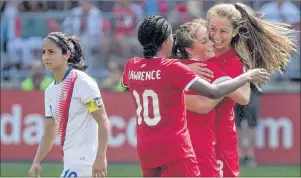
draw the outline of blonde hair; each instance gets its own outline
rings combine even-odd
[[[225,17],[231,22],[234,29],[238,29],[238,34],[232,39],[231,44],[232,47],[240,57],[246,69],[263,68],[267,70],[268,72],[277,71],[281,72],[288,64],[290,55],[296,51],[296,46],[291,35],[295,32],[290,25],[283,23],[276,23],[268,21],[256,16],[255,12],[249,7],[242,3],[228,4],[222,3],[224,4],[218,4],[209,9],[207,17],[210,20],[212,16],[217,15],[221,17]]]
[[[196,40],[196,35],[199,29],[204,28],[208,29],[208,21],[204,19],[200,18],[197,19],[194,19],[194,20],[181,25],[176,31],[174,38],[174,43],[173,47],[172,54],[174,58],[183,59],[188,59],[189,57],[189,55],[185,49],[186,48],[190,48],[192,45]]]

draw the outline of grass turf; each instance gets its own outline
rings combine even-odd
[[[293,166],[259,166],[252,168],[241,167],[241,177],[300,177],[300,165],[295,165]],[[27,173],[30,168],[31,163],[25,162],[1,162],[1,170],[0,177],[25,177],[29,175]],[[108,177],[137,177],[141,176],[140,166],[136,164],[108,164]],[[47,177],[57,177],[61,175],[63,165],[56,163],[42,163],[42,175],[40,176]]]

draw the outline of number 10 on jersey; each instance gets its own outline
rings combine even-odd
[[[148,126],[154,126],[158,124],[161,119],[159,105],[158,95],[152,90],[144,90],[143,94],[142,92],[142,96],[141,98],[135,89],[133,92],[133,96],[135,97],[136,105],[137,103],[137,108],[136,112],[138,120],[138,125],[141,125],[143,120]],[[151,104],[152,104],[154,118],[150,118],[149,113],[149,103]],[[149,102],[149,98],[151,98],[152,102],[151,103]],[[143,108],[143,113],[141,113],[141,112]]]

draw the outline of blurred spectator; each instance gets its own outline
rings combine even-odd
[[[17,18],[19,14],[19,6],[20,2],[16,1],[8,1],[3,3],[3,12],[2,12],[0,17],[1,19],[1,25],[0,30],[1,38],[1,51],[6,51],[7,43],[10,40],[20,37],[20,32],[18,26],[19,25],[17,19]]]
[[[137,22],[139,22],[143,20],[144,16],[143,6],[142,1],[144,0],[134,0],[133,3],[130,3],[130,7],[135,14],[137,18]]]
[[[177,3],[175,2],[177,1],[163,0],[157,0],[158,6],[158,10],[160,15],[166,18],[167,18],[169,14],[175,7]],[[184,1],[182,0],[176,0],[179,1]]]
[[[4,10],[4,16],[0,18],[4,18],[3,24],[1,23],[4,33],[4,39],[7,39],[7,43],[6,47],[8,59],[5,63],[4,69],[5,71],[6,79],[9,79],[12,74],[6,73],[14,67],[18,70],[26,70],[33,60],[39,55],[38,51],[42,51],[40,50],[42,43],[42,37],[37,35],[39,31],[43,32],[46,31],[40,28],[45,26],[42,19],[33,19],[25,18],[25,19],[21,16],[19,16],[19,8],[26,11],[42,11],[44,7],[42,2],[34,1],[22,1],[24,2],[16,1],[8,1]]]
[[[27,77],[31,68],[31,64],[33,60],[40,57],[41,48],[44,37],[51,31],[61,31],[79,36],[81,41],[86,60],[89,67],[87,72],[99,82],[112,73],[106,70],[112,59],[123,65],[130,58],[134,56],[142,56],[142,49],[137,39],[137,27],[143,16],[152,14],[164,16],[168,19],[175,29],[181,24],[197,17],[205,17],[207,9],[216,3],[223,2],[242,2],[254,7],[263,4],[261,9],[265,14],[265,18],[280,22],[285,22],[294,26],[296,30],[300,30],[300,9],[296,6],[301,2],[293,1],[277,0],[264,3],[259,3],[253,0],[223,0],[219,1],[213,0],[204,1],[170,0],[106,0],[94,1],[90,0],[68,1],[0,1],[1,17],[0,29],[1,57],[1,79],[6,83],[16,83],[19,85],[6,85],[9,87],[15,87],[19,88],[22,80]],[[285,73],[286,78],[296,79],[300,80],[300,63],[299,56],[294,55],[292,58]],[[296,33],[296,39],[300,42],[300,33]],[[105,82],[109,83],[113,81],[109,79]],[[280,74],[279,79],[284,78]]]
[[[66,1],[65,2],[63,1],[46,1],[47,6],[47,10],[50,11],[54,10],[55,11],[60,10],[64,10]]]
[[[8,69],[16,65],[18,70],[27,70],[30,65],[35,58],[39,57],[41,53],[40,53],[43,40],[41,37],[37,37],[34,36],[27,38],[16,38],[8,41],[7,47],[8,59],[7,64]]]
[[[174,9],[170,12],[168,16],[168,20],[174,29],[177,29],[180,25],[189,21],[197,17],[192,14],[192,12],[201,11],[200,7],[201,8],[200,2],[192,2],[192,5],[200,5],[200,6],[195,7],[198,9],[192,9],[194,10],[190,11],[191,5],[189,5],[191,2],[188,3],[187,1],[176,1],[176,4],[175,9]]]
[[[54,79],[52,77],[45,75],[45,71],[42,64],[41,60],[37,59],[38,60],[34,60],[30,68],[31,76],[22,81],[21,85],[21,89],[25,91],[41,90],[45,90],[51,83]]]
[[[204,2],[202,1],[188,1],[187,3],[187,7],[193,18],[197,18],[201,17],[206,18],[206,12],[204,10]]]
[[[103,21],[102,12],[98,8],[93,5],[91,0],[79,0],[79,6],[72,9],[69,16],[64,20],[63,25],[63,29],[65,33],[75,35],[79,37],[84,51],[85,51],[85,58],[89,67],[87,72],[93,76],[98,75],[91,72],[97,70],[95,69],[103,68],[103,66],[100,66],[101,62],[100,56],[100,50],[99,50],[101,46],[104,41],[103,30]]]
[[[295,4],[290,1],[286,0],[276,0],[278,1],[273,1],[266,3],[261,7],[260,11],[264,13],[264,18],[267,19],[277,22],[282,22],[287,23],[293,26],[296,30],[300,31],[300,10]],[[291,61],[287,67],[285,74],[290,78],[300,80],[300,32],[297,32],[295,35],[298,47],[298,54],[293,54],[291,57]],[[275,74],[275,78],[278,79],[284,78],[281,75]]]
[[[125,61],[129,58],[133,56],[135,56],[135,51],[137,54],[137,49],[141,48],[140,47],[138,43],[136,32],[137,32],[138,18],[136,15],[135,9],[133,7],[132,9],[132,4],[131,0],[123,0],[121,1],[117,1],[114,8],[113,7],[114,22],[114,26],[115,28],[113,32],[113,47],[114,53],[115,53],[119,54],[121,58],[120,62],[125,63]]]
[[[20,55],[20,53],[22,49],[22,45],[18,45],[18,50],[17,50],[13,52],[7,49],[9,47],[7,47],[10,41],[16,39],[20,40],[20,34],[19,30],[20,26],[17,20],[17,18],[19,14],[19,10],[18,8],[20,3],[16,1],[7,1],[9,2],[5,2],[3,12],[1,16],[1,52],[3,51],[7,52],[6,58],[4,62],[2,58],[1,59],[1,63],[3,66],[3,68],[1,68],[4,80],[10,80],[11,78],[9,71],[13,68],[19,71],[21,70],[22,62],[22,58]]]
[[[124,92],[126,89],[121,84],[121,78],[123,70],[123,65],[121,65],[116,61],[110,61],[108,65],[108,69],[109,73],[108,78],[104,80],[104,81],[99,84],[101,90],[106,91]]]
[[[46,9],[46,3],[47,2],[43,1],[29,0],[31,1],[26,1],[20,2],[23,4],[20,6],[20,10],[23,12],[44,12]]]

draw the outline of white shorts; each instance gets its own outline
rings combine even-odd
[[[71,164],[64,166],[64,169],[60,177],[92,177],[92,165],[84,165],[74,164]]]

